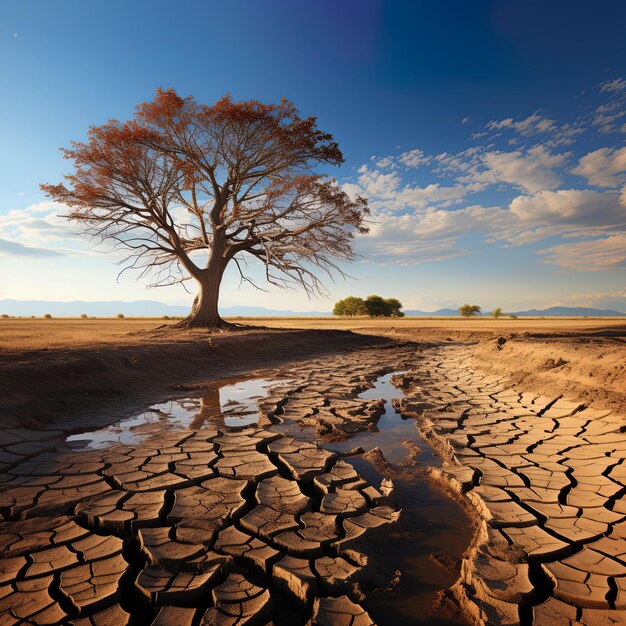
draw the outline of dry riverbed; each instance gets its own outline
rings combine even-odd
[[[142,395],[122,394],[115,406],[127,408],[101,410],[112,398],[104,397],[94,412],[22,428],[15,410],[1,432],[0,612],[3,623],[142,624],[439,624],[480,624],[598,625],[626,623],[626,475],[622,472],[626,441],[618,394],[590,399],[553,390],[511,385],[509,371],[489,372],[486,362],[517,350],[514,337],[498,344],[498,333],[473,346],[445,337],[420,337],[388,328],[382,336],[250,331],[229,360],[228,337],[215,337],[208,355],[193,353],[189,370],[213,362],[207,371],[168,380],[162,367],[151,370],[155,381],[143,384]],[[245,371],[235,363],[247,352],[253,365]],[[67,404],[73,412],[89,404],[89,399]],[[114,369],[126,351],[104,365]],[[152,394],[140,412],[131,410]]]

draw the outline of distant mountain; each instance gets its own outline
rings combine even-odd
[[[6,314],[16,316],[29,316],[34,315],[38,317],[49,314],[55,317],[69,317],[78,316],[84,313],[91,316],[111,317],[121,313],[128,317],[135,317],[146,316],[150,317],[173,316],[186,316],[189,312],[190,306],[170,305],[151,300],[129,301],[72,301],[66,302],[44,301],[24,301],[7,299],[0,301],[0,314]],[[252,317],[261,316],[330,316],[331,312],[295,312],[291,310],[276,310],[253,306],[220,307],[221,314],[225,316],[248,316]]]
[[[150,316],[159,317],[164,315],[175,316],[187,315],[190,308],[185,306],[169,305],[151,300],[129,301],[71,301],[67,302],[41,301],[0,300],[0,314],[5,314],[21,316],[41,316],[47,314],[60,317],[78,316],[84,313],[90,316],[114,316],[121,313],[127,316]]]
[[[590,307],[552,307],[541,310],[537,309],[509,313],[508,311],[502,315],[515,315],[519,317],[527,316],[546,317],[611,317],[626,316],[626,314],[618,311],[605,309],[598,309]],[[407,316],[428,317],[451,316],[460,316],[458,309],[447,309],[445,308],[430,312],[418,310],[405,310]],[[483,311],[484,316],[490,315],[490,311]]]
[[[432,317],[441,316],[459,316],[460,314],[457,309],[450,309],[445,308],[430,312],[418,310],[404,310],[406,316],[415,316],[419,317],[426,316]]]
[[[331,312],[326,312],[312,311],[302,312],[290,310],[277,310],[254,306],[233,306],[220,308],[220,313],[225,316],[257,317],[287,316],[304,317],[321,317],[332,316]]]
[[[128,317],[137,317],[186,316],[189,312],[189,306],[170,305],[150,300],[128,301],[74,301],[66,302],[44,301],[25,301],[6,299],[0,301],[0,313],[16,316],[42,316],[48,313],[54,317],[69,317],[78,316],[84,313],[89,316],[112,317],[120,313]],[[504,314],[506,315],[549,317],[613,317],[626,316],[626,313],[616,311],[584,307],[553,307],[541,310],[535,309]],[[324,317],[331,316],[330,312],[313,311],[301,312],[290,310],[277,310],[256,306],[233,306],[220,308],[221,314],[227,317],[272,317],[276,316],[297,317]],[[458,310],[445,308],[430,312],[418,310],[405,310],[406,316],[425,317],[455,317],[460,315]]]
[[[513,314],[519,316],[559,317],[582,317],[586,316],[595,317],[625,317],[626,313],[608,309],[600,309],[589,307],[551,307],[543,310],[533,309],[525,311],[515,312]]]

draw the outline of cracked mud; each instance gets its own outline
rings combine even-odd
[[[386,348],[361,350],[272,372],[272,377],[289,381],[263,386],[258,425],[230,426],[249,423],[250,404],[223,401],[214,393],[170,407],[153,407],[147,418],[71,437],[59,430],[1,430],[0,614],[3,624],[204,624],[372,624],[368,603],[389,601],[408,574],[385,562],[376,547],[395,540],[397,528],[421,503],[401,499],[403,482],[429,465],[430,479],[442,484],[475,517],[475,537],[458,565],[450,555],[432,553],[432,560],[448,567],[451,586],[440,584],[440,617],[427,623],[590,625],[626,623],[626,509],[624,505],[626,441],[621,417],[563,400],[510,389],[500,379],[473,372],[458,348],[397,343]],[[363,393],[389,372],[403,372],[389,378],[398,389],[395,408],[406,421],[401,430],[385,436],[386,401]],[[413,423],[443,459],[439,462],[421,440]],[[411,425],[415,437],[404,439],[406,424]],[[426,606],[413,606],[415,613],[427,614]]]

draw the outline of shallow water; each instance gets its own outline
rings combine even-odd
[[[365,451],[379,447],[391,467],[390,475],[394,484],[394,503],[404,511],[399,527],[378,540],[369,556],[392,571],[399,570],[401,575],[399,587],[392,592],[371,594],[363,603],[373,620],[381,626],[405,626],[417,624],[437,626],[446,626],[459,623],[429,613],[429,608],[436,599],[439,591],[448,587],[455,582],[456,576],[433,560],[432,556],[441,556],[448,561],[457,561],[471,541],[471,526],[460,506],[432,481],[425,472],[426,466],[439,466],[441,461],[435,450],[422,439],[413,419],[403,419],[392,405],[392,400],[404,394],[390,382],[392,377],[403,372],[392,372],[378,378],[372,387],[357,397],[367,399],[385,399],[385,408],[374,429],[358,433],[340,442],[322,443],[322,447],[339,452],[346,452],[360,445]],[[384,476],[378,468],[360,455],[346,458],[364,478],[374,485],[379,485]],[[308,429],[298,431],[296,436],[316,439]],[[411,452],[417,448],[419,452],[416,456]],[[412,442],[407,448],[406,441]]]
[[[152,435],[157,428],[172,429],[190,428],[195,430],[211,425],[220,427],[241,427],[256,423],[259,416],[258,403],[267,393],[270,388],[279,384],[285,384],[285,380],[254,379],[238,380],[215,385],[207,389],[202,396],[156,404],[141,413],[101,429],[68,436],[66,441],[76,448],[91,449],[103,448],[116,443],[131,445],[139,444],[147,435]]]
[[[433,555],[457,560],[470,543],[471,531],[467,518],[458,504],[433,483],[423,469],[427,466],[441,466],[441,460],[433,448],[422,439],[413,419],[403,419],[392,405],[392,400],[404,394],[391,383],[391,378],[404,372],[393,372],[379,378],[372,387],[358,396],[367,399],[385,398],[385,411],[378,421],[377,430],[365,432],[349,439],[347,449],[360,445],[366,450],[378,446],[386,459],[397,471],[393,478],[395,503],[403,512],[402,524],[398,530],[390,533],[379,544],[373,558],[377,556],[389,566],[401,572],[400,586],[394,593],[380,594],[365,601],[364,605],[376,623],[397,626],[413,624],[425,624],[440,626],[457,623],[429,614],[427,609],[436,598],[438,592],[454,583],[456,577],[432,559]],[[378,485],[383,477],[379,470],[366,460],[355,457],[346,459],[370,482]],[[410,449],[402,442],[408,441],[420,450],[412,462]]]

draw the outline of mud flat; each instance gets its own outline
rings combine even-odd
[[[259,370],[252,381],[225,378],[212,387],[188,385],[185,399],[165,402],[159,397],[141,412],[108,425],[86,419],[68,431],[53,423],[33,429],[6,426],[0,433],[0,611],[2,623],[143,624],[403,624],[484,624],[595,625],[626,623],[626,473],[626,437],[622,415],[581,402],[512,387],[503,375],[487,375],[468,360],[467,345],[379,341],[309,359]]]
[[[487,376],[468,367],[465,350],[454,347],[425,352],[420,368],[411,374],[410,388],[401,407],[403,414],[414,415],[426,436],[448,460],[441,469],[432,471],[435,478],[448,485],[473,505],[480,529],[463,564],[461,579],[446,594],[477,624],[626,624],[626,512],[623,499],[626,488],[623,462],[626,457],[625,422],[623,416],[551,395],[547,396],[515,389],[503,384],[504,376]]]
[[[80,337],[73,345],[68,337],[60,347],[17,350],[10,348],[16,342],[3,333],[4,324],[0,324],[0,422],[4,426],[28,426],[36,428],[56,423],[66,426],[69,421],[86,426],[97,420],[113,422],[123,413],[130,414],[158,400],[164,401],[173,396],[184,397],[190,387],[280,364],[367,346],[387,343],[389,339],[333,330],[246,329],[212,334],[201,331],[162,329],[120,334],[106,340],[87,343]],[[28,345],[40,345],[48,332],[54,333],[54,326],[41,327],[46,321],[39,320],[39,335],[28,340]],[[97,325],[92,331],[97,335]]]
[[[56,448],[4,469],[0,506],[4,520],[0,527],[0,612],[2,623],[141,624],[305,624],[372,624],[358,600],[361,596],[359,581],[369,578],[366,548],[372,538],[397,522],[399,512],[388,505],[386,494],[358,476],[354,469],[337,456],[312,444],[253,427],[188,429],[181,422],[169,425],[137,419],[131,429],[136,440],[130,445],[105,441],[97,430],[72,438]]]

